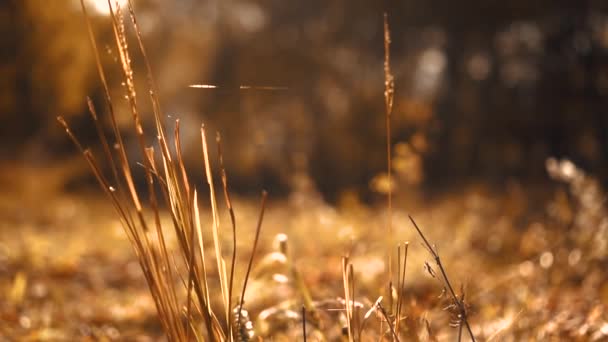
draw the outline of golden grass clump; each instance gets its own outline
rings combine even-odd
[[[135,252],[153,298],[163,329],[170,341],[201,340],[222,341],[239,339],[243,301],[262,222],[267,193],[262,193],[262,206],[245,278],[240,295],[240,302],[236,309],[237,315],[233,315],[234,275],[236,256],[236,222],[229,195],[227,177],[223,165],[219,133],[217,138],[220,160],[223,191],[232,222],[232,258],[227,262],[224,257],[222,242],[220,238],[220,222],[205,128],[201,127],[201,138],[203,150],[204,169],[207,180],[213,220],[211,226],[217,273],[217,277],[210,275],[209,261],[205,257],[205,249],[197,188],[190,183],[181,152],[179,119],[174,124],[174,146],[170,147],[163,121],[161,107],[132,4],[128,2],[129,15],[148,74],[149,99],[152,104],[158,147],[160,151],[160,166],[157,162],[157,154],[153,145],[147,142],[138,106],[130,54],[121,7],[108,1],[114,35],[134,129],[138,141],[140,165],[144,170],[148,196],[147,206],[136,187],[131,158],[127,153],[124,140],[116,123],[116,114],[85,3],[81,1],[82,9],[95,55],[98,73],[103,87],[115,144],[105,135],[102,123],[90,99],[88,103],[91,116],[97,128],[105,159],[109,166],[111,174],[107,177],[99,161],[91,150],[82,146],[63,117],[58,117],[59,122],[79,149],[91,168],[97,180],[118,213],[127,236]],[[163,207],[167,209],[172,222],[173,233],[177,239],[179,252],[175,255],[168,247],[167,227],[161,222],[160,212]],[[210,282],[217,279],[221,294],[221,308],[215,307],[213,303],[215,297]]]

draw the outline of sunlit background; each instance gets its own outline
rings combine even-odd
[[[518,1],[488,5],[481,1],[469,1],[458,6],[429,2],[401,2],[385,8],[374,2],[352,4],[346,1],[293,3],[269,1],[172,1],[135,1],[140,23],[167,116],[181,119],[185,127],[197,127],[202,122],[225,135],[228,168],[239,191],[246,192],[261,185],[285,193],[294,188],[300,176],[308,177],[327,198],[335,201],[343,190],[354,189],[365,197],[384,169],[384,138],[382,12],[387,9],[393,37],[391,52],[396,91],[393,125],[396,182],[402,187],[451,185],[480,180],[501,183],[510,176],[534,183],[545,179],[544,160],[550,156],[570,158],[598,175],[605,175],[608,146],[608,119],[604,112],[608,87],[608,18],[600,1],[577,5]],[[3,10],[5,28],[13,33],[3,35],[2,94],[2,160],[10,164],[40,163],[47,166],[73,156],[73,151],[53,120],[58,115],[70,116],[85,137],[92,128],[86,117],[86,96],[90,96],[102,111],[102,93],[78,0],[41,5],[35,1],[15,1]],[[122,96],[107,2],[88,0],[88,4],[115,99]],[[198,146],[197,128],[183,130],[190,146]],[[145,84],[142,59],[136,52],[133,58],[139,79]],[[240,85],[279,87],[283,90],[238,89]],[[216,89],[192,89],[189,84],[213,84]],[[125,131],[129,129],[130,116],[122,115]],[[143,87],[140,104],[146,104]],[[191,158],[199,158],[194,149]]]
[[[108,6],[108,1],[100,0],[85,0],[85,4],[94,10],[94,14],[105,16],[109,16],[111,13],[110,6]],[[111,2],[118,4],[120,7],[125,8],[127,4],[127,0],[120,0]],[[71,2],[75,8],[80,9],[81,5],[79,0],[75,0]]]

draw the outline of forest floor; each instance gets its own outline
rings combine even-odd
[[[411,214],[438,251],[454,287],[464,290],[470,324],[478,340],[511,341],[536,340],[608,340],[606,251],[590,251],[594,247],[569,236],[578,228],[572,221],[581,219],[579,213],[586,209],[574,205],[576,197],[560,186],[535,191],[514,183],[501,192],[475,185],[451,195],[397,197],[393,215],[393,242],[387,241],[386,206],[371,207],[347,196],[336,207],[327,205],[314,194],[295,194],[285,199],[268,202],[261,240],[245,302],[257,334],[278,341],[302,340],[299,309],[302,305],[301,293],[285,266],[272,260],[278,233],[287,235],[290,256],[302,277],[320,314],[319,321],[309,325],[309,340],[339,340],[343,338],[344,314],[339,299],[344,297],[341,258],[347,254],[354,267],[355,297],[364,314],[380,296],[385,296],[387,255],[391,245],[394,259],[398,243],[410,242],[405,279],[404,334],[419,340],[455,340],[458,329],[450,326],[454,319],[449,296],[443,291],[443,283],[424,264],[435,267],[431,256],[422,244],[407,215]],[[8,194],[0,204],[0,341],[54,341],[99,340],[148,341],[164,339],[154,304],[133,251],[112,208],[106,200],[90,194],[39,195],[18,202],[14,194]],[[233,199],[237,222],[237,280],[242,279],[259,210],[257,199]],[[381,318],[372,318],[368,329],[379,332]],[[229,229],[227,212],[223,211],[223,229]],[[605,220],[594,212],[592,220]],[[206,223],[210,213],[204,212]]]

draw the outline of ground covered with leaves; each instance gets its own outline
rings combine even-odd
[[[608,336],[608,283],[606,279],[606,233],[608,222],[602,191],[597,182],[567,161],[550,160],[547,165],[555,186],[531,187],[512,182],[498,190],[487,186],[472,185],[446,195],[413,195],[396,197],[392,223],[394,230],[392,241],[388,241],[386,211],[383,205],[373,206],[362,204],[356,197],[345,195],[336,206],[327,205],[314,193],[295,193],[286,198],[272,200],[268,203],[258,252],[244,303],[255,335],[273,340],[303,340],[301,309],[308,299],[314,310],[307,317],[307,340],[345,340],[344,292],[342,274],[342,257],[348,255],[354,271],[354,302],[359,319],[369,312],[360,336],[361,340],[391,339],[391,334],[375,303],[383,295],[382,306],[388,309],[386,259],[392,245],[393,262],[397,256],[397,246],[409,242],[400,335],[403,340],[456,340],[458,317],[431,256],[422,244],[407,215],[412,215],[436,249],[457,292],[465,294],[469,322],[477,340],[513,341],[530,340],[606,340]],[[95,195],[80,193],[45,196],[17,202],[15,194],[2,199],[0,240],[0,336],[7,341],[115,340],[146,341],[164,339],[154,304],[134,253],[111,206]],[[238,233],[236,280],[240,281],[244,274],[259,208],[257,199],[233,199]],[[228,213],[222,209],[222,229],[229,229]],[[205,211],[203,222],[210,223],[210,214]],[[226,246],[230,245],[230,234],[225,234]]]

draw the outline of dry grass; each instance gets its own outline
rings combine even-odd
[[[232,256],[227,266],[223,251],[224,247],[220,238],[220,221],[205,128],[201,126],[201,136],[205,174],[207,179],[213,222],[211,226],[218,278],[212,277],[206,259],[197,188],[190,183],[181,152],[179,120],[175,122],[174,135],[174,151],[170,148],[162,118],[160,102],[156,96],[156,89],[131,2],[128,3],[129,13],[141,52],[148,68],[149,92],[156,127],[157,145],[160,150],[160,168],[157,162],[154,146],[147,143],[138,106],[130,54],[121,7],[108,1],[117,48],[135,133],[138,140],[141,164],[144,169],[147,188],[149,213],[145,209],[134,179],[131,160],[134,156],[128,156],[123,138],[116,124],[116,115],[85,4],[81,1],[82,8],[97,61],[98,72],[106,95],[106,102],[114,134],[116,154],[112,152],[101,123],[93,106],[89,100],[90,113],[95,124],[104,150],[106,162],[110,165],[112,180],[107,179],[98,160],[90,150],[83,147],[62,116],[57,119],[83,155],[118,213],[128,238],[138,259],[156,306],[159,318],[167,336],[171,341],[198,340],[234,340],[240,335],[241,308],[235,322],[232,312],[235,263],[236,259],[236,221],[229,194],[227,176],[223,164],[219,133],[217,139],[220,161],[223,192],[232,223]],[[179,243],[177,256],[168,249],[167,229],[160,220],[161,205],[167,209],[171,218],[173,231]],[[263,215],[266,194],[264,192],[260,217],[250,260],[253,258]],[[210,283],[214,278],[219,281],[220,294],[211,293]],[[242,307],[247,281],[246,275],[238,308]],[[221,307],[213,306],[213,300],[219,295],[221,299]],[[200,321],[204,326],[204,332],[200,328]],[[251,268],[250,261],[247,274]]]
[[[525,200],[543,204],[552,214],[558,205],[563,206],[562,189],[554,188],[556,196],[547,200],[548,189],[522,192],[515,190],[499,193],[477,186],[430,201],[419,199],[410,207],[424,233],[439,252],[455,290],[465,285],[469,322],[477,340],[506,341],[537,340],[605,340],[607,290],[600,249],[560,242],[567,230],[548,219],[539,219],[539,210],[528,204],[521,213],[519,204]],[[163,336],[161,323],[143,273],[110,203],[92,195],[58,194],[47,199],[44,208],[21,203],[0,222],[0,292],[7,298],[14,292],[15,298],[0,303],[0,336],[8,340],[158,340]],[[242,320],[247,331],[265,339],[284,341],[302,340],[302,308],[304,300],[291,270],[293,264],[309,291],[315,313],[306,312],[307,341],[339,340],[346,323],[341,255],[348,255],[353,270],[355,338],[377,341],[381,334],[389,341],[391,336],[386,320],[374,304],[386,286],[384,244],[386,209],[354,206],[329,207],[320,203],[301,206],[285,201],[270,200],[264,216],[264,234],[260,234],[256,260],[251,269],[244,303],[247,313]],[[442,290],[441,275],[406,215],[395,211],[395,239],[410,242],[406,270],[398,332],[400,341],[456,341],[458,329],[449,326],[458,320],[452,297]],[[259,201],[234,196],[232,200],[237,222],[243,222],[239,231],[235,294],[236,305],[256,232],[253,228],[259,218]],[[212,299],[215,307],[221,308],[221,298],[210,229],[203,229]],[[179,251],[179,243],[171,231],[172,220],[168,211],[162,210],[161,221],[169,229],[167,236],[169,250]],[[232,238],[228,212],[222,212],[223,242],[227,246]],[[200,207],[202,227],[211,227],[212,219],[210,208]],[[426,259],[437,272],[434,279],[423,267]],[[288,249],[281,247],[285,240],[283,235],[273,242],[273,236],[289,233]],[[185,288],[179,279],[176,283],[185,299]],[[381,304],[388,314],[388,300],[383,296]],[[553,264],[548,264],[549,255],[553,256]],[[463,340],[470,339],[464,329]],[[401,243],[401,261],[405,255]],[[283,251],[290,254],[289,263]]]

